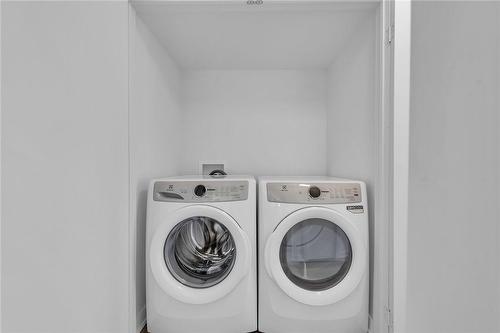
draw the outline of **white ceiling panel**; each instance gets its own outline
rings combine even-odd
[[[149,27],[179,66],[191,69],[273,69],[326,68],[331,64],[337,54],[353,34],[369,15],[373,15],[379,2],[374,1],[366,2],[304,1],[300,2],[282,1],[265,2],[264,5],[248,5],[243,1],[135,1],[134,6],[138,15]]]

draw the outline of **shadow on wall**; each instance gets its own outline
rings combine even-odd
[[[147,202],[147,188],[145,189],[138,189],[136,205],[136,223],[137,221],[136,230],[137,230],[136,237],[136,262],[137,268],[136,273],[137,289],[136,293],[137,301],[137,305],[146,303],[144,288],[146,279],[145,274],[146,267],[145,266],[146,244],[146,224]]]

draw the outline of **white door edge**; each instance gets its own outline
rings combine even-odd
[[[393,105],[393,168],[392,191],[392,273],[392,304],[393,322],[392,330],[396,333],[406,333],[407,301],[407,242],[408,220],[408,188],[409,166],[409,137],[410,103],[411,28],[411,0],[399,0],[394,2],[394,65],[393,82],[394,86]]]

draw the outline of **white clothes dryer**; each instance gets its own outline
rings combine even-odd
[[[146,259],[147,321],[149,333],[226,333],[249,332],[257,330],[256,215],[256,183],[253,177],[240,176],[209,177],[196,176],[167,178],[150,181],[147,206]]]
[[[367,194],[365,184],[359,181],[330,178],[309,177],[293,178],[266,177],[259,179],[259,214],[258,218],[259,242],[259,331],[267,333],[324,333],[367,333],[368,327],[369,274]]]

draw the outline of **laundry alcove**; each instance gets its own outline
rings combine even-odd
[[[331,175],[365,180],[369,190],[371,245],[371,332],[498,332],[498,242],[498,138],[499,16],[498,3],[470,1],[395,1],[271,0],[257,1],[233,0],[5,1],[0,2],[1,55],[0,180],[0,332],[5,333],[139,332],[145,323],[144,290],[144,242],[146,185],[151,178],[200,172],[200,163],[224,163],[227,172],[263,175]],[[467,261],[478,264],[467,270]],[[410,114],[410,69],[411,73],[411,119]]]
[[[395,326],[404,331],[407,183],[410,4],[395,1],[271,0],[258,1],[216,0],[140,1],[2,1],[1,6],[1,73],[1,265],[0,330],[5,333],[58,332],[138,333],[145,325],[145,232],[147,183],[153,178],[200,173],[201,163],[223,163],[228,173],[261,176],[333,176],[364,180],[368,188],[370,224],[370,327],[373,333],[390,332],[387,308],[395,309]],[[391,26],[399,21],[394,40]]]
[[[203,162],[224,163],[226,172],[233,174],[306,176],[310,175],[333,176],[364,180],[368,186],[371,231],[370,300],[371,329],[374,333],[387,331],[388,284],[387,153],[388,110],[383,102],[386,98],[384,73],[391,61],[385,50],[387,41],[384,31],[387,9],[382,2],[294,1],[267,1],[259,5],[237,1],[137,1],[132,3],[129,22],[129,75],[131,202],[132,227],[136,229],[135,247],[136,251],[136,295],[137,326],[145,320],[144,247],[146,190],[150,179],[156,177],[199,173]]]

